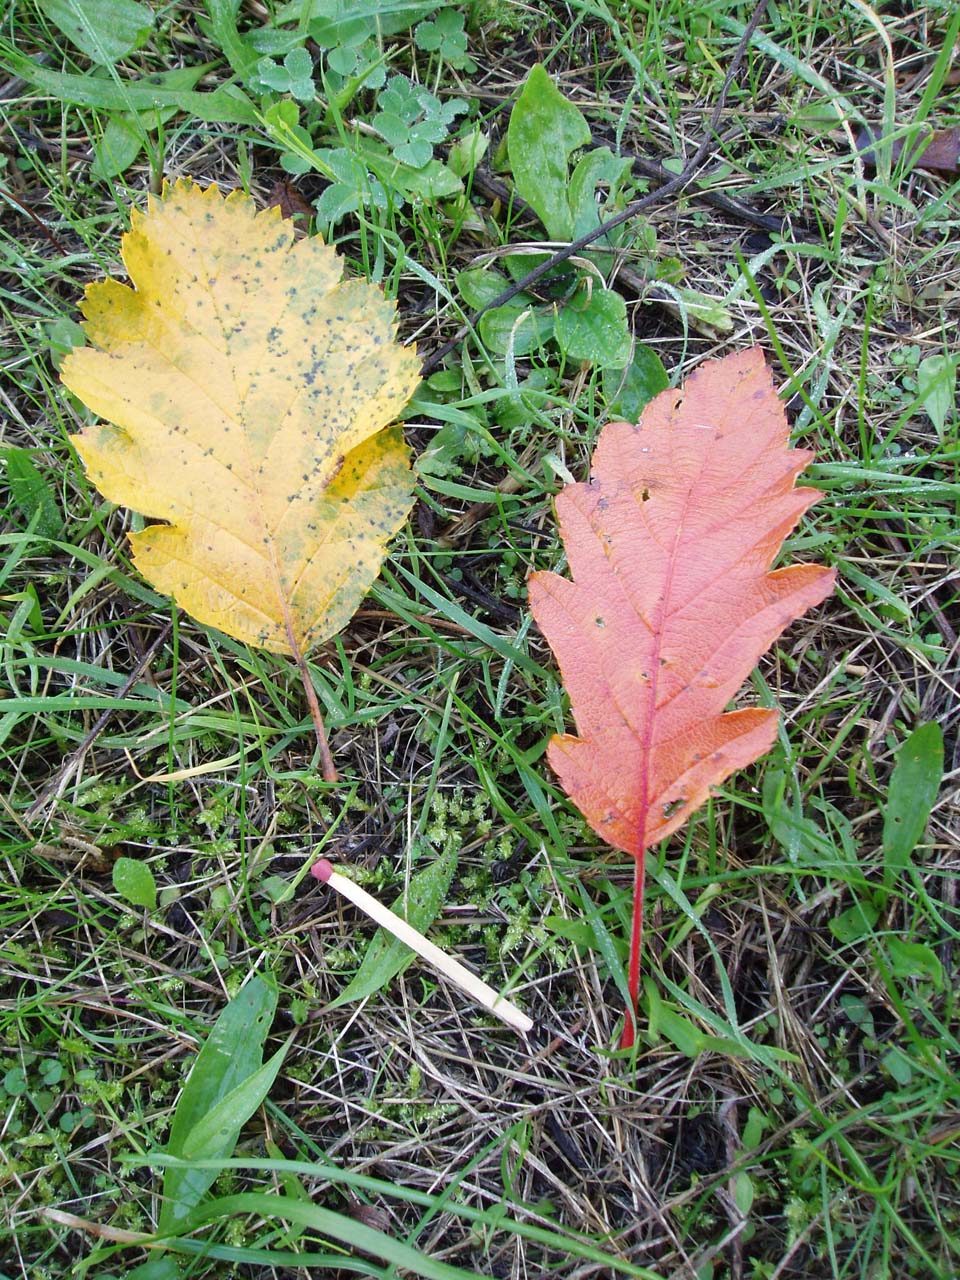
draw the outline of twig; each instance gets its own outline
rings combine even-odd
[[[763,213],[731,194],[698,185],[703,179],[698,179],[690,194],[690,198],[709,205],[770,233],[780,233],[784,229],[785,217]],[[472,186],[487,196],[499,200],[505,204],[512,201],[513,210],[534,212],[530,206],[505,183],[478,169],[472,176]],[[676,176],[660,161],[639,153],[620,152],[623,158],[630,160],[635,169],[662,185]],[[591,139],[597,147],[607,145],[602,137]]]
[[[553,253],[539,266],[524,276],[472,315],[468,323],[450,340],[429,356],[422,366],[423,376],[430,374],[475,326],[478,320],[485,312],[504,305],[520,293],[528,289],[556,267],[611,231],[690,183],[709,153],[731,84],[740,68],[753,35],[765,12],[769,0],[758,0],[741,37],[700,143],[680,173],[655,190],[646,194],[589,232]]]
[[[763,213],[732,195],[712,189],[704,189],[696,185],[691,193],[691,197],[701,202],[706,203],[740,220],[773,234],[783,232],[785,219],[779,215]],[[664,184],[670,179],[671,175],[661,162],[636,153],[629,156],[635,168],[639,169],[644,175]]]
[[[322,858],[310,870],[315,877],[351,901],[380,925],[422,957],[479,1003],[522,1034],[528,1033],[533,1027],[533,1021],[516,1006],[483,981],[355,883],[335,871],[328,860]]]
[[[39,216],[32,211],[26,204],[4,187],[0,187],[0,195],[16,207],[35,224],[40,233],[48,239],[57,251],[64,255],[68,253],[67,249],[50,230]]]

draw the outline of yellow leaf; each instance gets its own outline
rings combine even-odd
[[[398,428],[388,428],[419,381],[415,352],[396,343],[394,305],[365,280],[342,281],[342,260],[316,237],[294,242],[292,225],[275,208],[257,214],[251,198],[179,181],[150,202],[146,216],[134,210],[121,249],[133,289],[113,280],[88,286],[83,309],[90,346],[71,353],[61,371],[66,386],[106,421],[72,438],[91,478],[106,498],[164,522],[130,536],[136,565],[148,580],[196,618],[246,642],[297,657],[346,625],[381,568],[388,540],[404,521],[413,502],[409,454]]]

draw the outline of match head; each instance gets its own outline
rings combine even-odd
[[[329,860],[325,859],[321,859],[311,867],[311,874],[323,883],[327,883],[334,872],[333,866]]]

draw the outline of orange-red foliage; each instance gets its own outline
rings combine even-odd
[[[759,658],[788,625],[832,591],[834,572],[816,564],[769,569],[785,538],[820,493],[794,484],[812,454],[789,448],[786,418],[759,348],[704,364],[681,389],[664,390],[646,409],[638,425],[615,421],[604,428],[594,453],[591,482],[567,486],[555,502],[573,581],[549,572],[534,573],[529,582],[532,613],[557,656],[578,732],[553,738],[547,756],[567,792],[602,839],[636,857],[637,873],[629,985],[634,1005],[638,993],[644,850],[680,827],[722,779],[766,753],[775,739],[777,712],[760,709],[724,711]],[[623,1043],[633,1043],[634,1010],[628,1010]]]

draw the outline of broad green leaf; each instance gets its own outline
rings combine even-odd
[[[744,1046],[726,1037],[720,1037],[704,1032],[687,1018],[679,1014],[662,999],[652,978],[645,977],[643,981],[644,991],[644,1005],[648,1021],[648,1033],[650,1040],[654,1043],[662,1037],[670,1041],[684,1056],[693,1059],[705,1052],[714,1052],[733,1057],[743,1057],[747,1054]]]
[[[622,368],[630,355],[631,339],[626,318],[626,306],[622,296],[611,290],[596,288],[589,290],[581,289],[556,312],[555,337],[560,348],[568,358],[578,361],[589,361],[601,367]]]
[[[873,1014],[867,1001],[859,994],[845,994],[840,996],[840,1006],[844,1013],[854,1025],[858,1027],[865,1036],[871,1039],[876,1039],[876,1029]]]
[[[577,238],[595,229],[604,216],[608,216],[610,211],[607,206],[615,201],[621,185],[632,169],[632,159],[614,156],[608,147],[598,147],[585,154],[576,165],[570,180],[567,196],[567,201],[573,221],[573,238]],[[597,189],[600,184],[606,185],[608,189],[605,199],[598,200]],[[609,242],[602,238],[598,244]]]
[[[898,1084],[903,1085],[909,1084],[913,1078],[914,1069],[909,1057],[899,1046],[892,1046],[883,1056],[881,1060],[883,1065]]]
[[[0,455],[5,465],[5,477],[8,491],[15,505],[28,522],[35,519],[34,532],[47,539],[58,539],[63,533],[64,525],[59,504],[50,486],[34,465],[28,451],[18,446],[8,446],[0,451]]]
[[[490,135],[482,130],[478,124],[473,131],[455,142],[450,146],[447,157],[448,167],[461,179],[474,173],[489,149]]]
[[[249,99],[234,85],[223,86],[211,92],[202,92],[157,88],[150,77],[114,80],[82,75],[59,73],[9,51],[5,55],[7,67],[37,90],[66,103],[120,112],[143,111],[157,108],[172,107],[207,122],[256,125],[259,121],[257,110]]]
[[[155,879],[149,866],[140,860],[121,856],[114,864],[112,871],[112,880],[115,890],[131,904],[150,910],[156,908],[157,894]]]
[[[607,410],[610,415],[616,415],[631,423],[638,422],[644,408],[652,399],[669,385],[669,378],[660,358],[652,348],[641,344],[636,344],[630,364],[624,368],[604,367],[602,375],[604,395],[608,398]]]
[[[109,120],[103,134],[97,141],[94,148],[94,161],[90,171],[92,177],[99,179],[109,179],[126,171],[136,160],[145,144],[146,136],[139,124],[127,118],[117,117]]]
[[[749,1151],[754,1149],[760,1144],[766,1131],[772,1126],[770,1118],[756,1106],[751,1106],[748,1111],[746,1120],[741,1135],[741,1143],[744,1150]]]
[[[917,370],[917,384],[918,396],[938,435],[943,438],[947,415],[955,408],[958,358],[940,354],[928,357],[921,361]]]
[[[846,909],[829,922],[830,931],[841,944],[848,945],[856,944],[873,935],[880,912],[879,907],[870,901],[857,899],[852,906]]]
[[[509,282],[505,276],[496,271],[477,268],[470,268],[457,273],[455,277],[456,286],[465,303],[472,309],[477,310],[487,306],[509,286]]]
[[[147,6],[130,0],[45,0],[42,11],[82,53],[98,64],[111,65],[144,43],[154,26],[154,15]]]
[[[116,176],[125,171],[137,159],[147,140],[147,132],[165,122],[177,113],[178,107],[169,105],[162,108],[119,116],[111,116],[102,136],[95,145],[95,158],[91,170],[92,177],[107,178]],[[191,90],[212,64],[206,63],[149,76],[148,82],[163,90]]]
[[[745,1217],[750,1213],[755,1197],[755,1186],[753,1180],[747,1172],[741,1171],[735,1175],[733,1182],[733,1199],[740,1213]]]
[[[291,0],[277,9],[274,20],[277,26],[302,21],[310,22],[310,36],[323,47],[328,48],[355,40],[357,27],[361,23],[370,35],[393,35],[405,30],[441,7],[442,0],[364,0],[362,7],[353,0]]]
[[[569,158],[574,151],[590,143],[590,129],[578,108],[563,97],[542,65],[537,64],[532,69],[511,114],[507,136],[508,157],[517,192],[536,213],[553,241],[568,241],[573,238],[574,218],[568,202]]]
[[[463,188],[461,180],[445,165],[437,159],[431,159],[424,166],[416,168],[400,162],[384,147],[374,139],[361,138],[359,153],[371,172],[390,190],[398,191],[407,196],[435,200],[444,199],[459,193]]]
[[[416,459],[416,469],[419,475],[438,477],[460,474],[463,469],[463,456],[471,446],[471,428],[464,422],[449,422],[432,437],[427,447]]]
[[[234,1141],[228,1145],[222,1132],[212,1133],[202,1127],[207,1117],[223,1101],[255,1077],[262,1086],[268,1075],[262,1061],[263,1048],[277,1004],[277,989],[274,979],[255,975],[221,1012],[196,1058],[176,1108],[165,1153],[183,1158],[189,1148],[193,1158],[215,1159],[230,1156]],[[161,1233],[175,1229],[198,1203],[217,1176],[217,1170],[168,1167],[165,1174],[159,1228]],[[256,1089],[245,1097],[251,1108],[238,1123],[236,1132],[263,1099]],[[201,1137],[208,1136],[211,1150],[201,1150],[202,1143],[193,1135],[199,1129]]]
[[[205,6],[211,18],[210,28],[217,47],[222,50],[234,72],[243,80],[254,71],[259,60],[259,53],[255,50],[240,36],[237,25],[237,16],[240,6],[240,0],[205,0]]]
[[[735,323],[732,313],[721,301],[699,291],[683,286],[669,285],[665,282],[659,286],[663,296],[658,293],[658,299],[671,310],[675,309],[679,316],[693,321],[698,331],[718,336],[731,332]]]
[[[944,976],[943,967],[933,948],[926,944],[907,941],[893,935],[885,939],[885,949],[890,959],[892,972],[897,978],[916,978],[932,980],[938,988],[942,988]]]
[[[64,357],[76,347],[84,345],[86,338],[81,325],[65,316],[61,316],[56,319],[45,323],[44,330],[49,347],[51,361],[58,372]]]
[[[771,833],[792,862],[816,863],[819,852],[825,850],[829,843],[821,826],[813,820],[802,815],[799,797],[794,794],[792,802],[788,801],[786,793],[787,775],[782,769],[768,768],[765,772],[762,791],[762,811]]]
[[[408,893],[400,896],[390,908],[420,932],[425,932],[435,919],[444,901],[457,865],[456,850],[447,849],[410,878]],[[415,954],[409,947],[382,929],[378,929],[367,949],[360,967],[355,976],[328,1007],[332,1009],[369,997],[384,987],[415,959]]]
[[[943,774],[943,736],[938,724],[930,722],[917,727],[901,746],[890,781],[883,828],[884,889],[889,891],[908,864],[911,855],[923,836],[931,811],[939,793]]]
[[[569,294],[580,278],[580,273],[576,267],[569,264],[562,264],[549,272],[537,282],[538,295],[551,301],[558,301]],[[498,264],[503,267],[512,281],[516,283],[549,260],[550,254],[546,252],[525,252],[506,254],[498,259]],[[519,294],[517,298],[526,297]]]
[[[478,321],[478,331],[485,346],[494,354],[503,355],[511,348],[516,356],[524,355],[540,347],[553,335],[554,319],[547,309],[534,308],[513,302],[486,312]]]
[[[314,203],[314,207],[318,222],[336,224],[349,213],[356,211],[360,207],[361,199],[356,190],[351,190],[338,183],[331,183]],[[303,168],[289,163],[290,157],[284,156],[284,167],[286,171],[295,174],[309,172],[309,166]]]
[[[257,1071],[248,1077],[223,1097],[202,1117],[186,1136],[181,1153],[184,1159],[212,1159],[229,1156],[232,1152],[242,1127],[267,1096],[285,1058],[288,1046],[284,1045]]]
[[[553,933],[571,942],[581,950],[598,950],[596,938],[593,930],[587,921],[555,916],[548,916],[543,919],[542,924]]]

